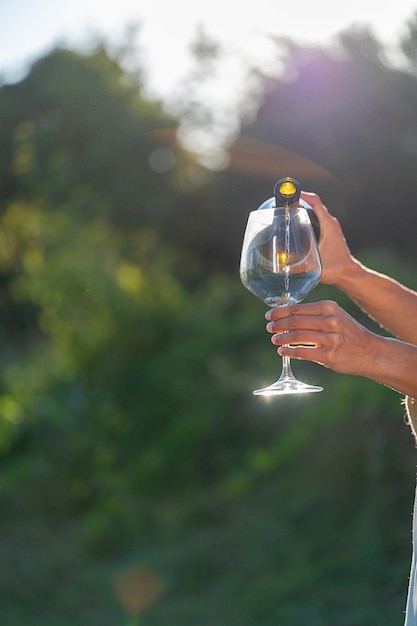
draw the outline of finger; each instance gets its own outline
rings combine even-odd
[[[323,203],[318,195],[314,193],[302,191],[300,197],[308,203],[313,209],[316,213],[319,219],[322,217],[328,216],[330,215],[326,207]]]
[[[316,194],[308,192],[302,192],[301,197],[311,205],[319,221],[321,229],[320,249],[323,245],[324,240],[328,237],[334,237],[334,230],[336,230],[337,235],[343,237],[343,232],[337,218],[330,214],[326,206],[322,202],[319,196]]]
[[[271,333],[280,333],[304,329],[305,331],[329,330],[336,329],[336,325],[333,320],[334,316],[314,315],[306,315],[291,315],[285,318],[280,319],[268,322],[266,326],[266,330]]]
[[[321,346],[324,344],[326,337],[324,332],[317,330],[295,329],[276,333],[271,338],[271,342],[275,345],[300,344],[314,346]]]
[[[314,362],[323,365],[322,355],[324,357],[324,349],[320,346],[311,346],[307,347],[303,346],[295,346],[283,345],[278,348],[278,355],[283,356],[289,357],[292,359],[302,360]]]
[[[313,303],[309,303],[296,305],[291,305],[283,307],[276,307],[267,311],[265,314],[265,320],[272,321],[286,318],[292,315],[314,314],[314,310],[318,310],[317,305],[317,301]]]
[[[336,314],[340,307],[334,302],[330,300],[325,300],[288,306],[282,307],[278,307],[268,310],[265,315],[265,319],[269,321],[274,321],[284,319],[291,316],[304,315],[314,315],[318,316]]]

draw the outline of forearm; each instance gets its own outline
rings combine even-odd
[[[358,374],[378,382],[399,392],[412,397],[417,397],[417,346],[396,339],[381,337],[376,339],[378,346],[374,353],[374,357],[368,363],[364,370]]]
[[[339,276],[335,285],[344,292],[363,310],[373,319],[395,336],[407,342],[417,345],[417,292],[407,288],[388,276],[376,272],[364,266],[353,258],[352,261]]]

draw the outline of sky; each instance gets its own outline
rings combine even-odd
[[[342,3],[325,0],[296,0],[286,3],[281,0],[255,0],[248,2],[233,0],[209,0],[205,3],[194,0],[119,0],[112,2],[101,0],[0,0],[0,74],[8,81],[19,79],[31,63],[59,43],[75,46],[83,46],[93,34],[102,35],[109,40],[120,40],[127,24],[134,21],[141,24],[140,43],[149,89],[162,97],[170,92],[175,84],[186,72],[190,62],[188,48],[198,26],[203,25],[207,32],[232,50],[239,50],[244,54],[257,57],[260,63],[267,63],[268,51],[263,34],[286,35],[297,41],[322,44],[331,40],[332,36],[353,24],[369,24],[382,42],[389,45],[400,37],[406,22],[417,10],[417,0],[397,0],[391,3],[378,0],[349,0]]]

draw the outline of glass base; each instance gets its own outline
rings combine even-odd
[[[258,395],[269,396],[278,395],[295,394],[317,392],[323,391],[323,387],[306,384],[294,378],[290,378],[288,379],[280,379],[275,383],[265,388],[253,391],[253,395]]]

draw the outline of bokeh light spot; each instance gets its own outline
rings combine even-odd
[[[158,173],[165,173],[171,170],[174,166],[176,162],[176,159],[173,151],[167,148],[158,148],[151,153],[149,157],[149,164],[152,170]]]
[[[163,586],[161,578],[152,569],[133,566],[120,573],[114,581],[114,587],[117,598],[125,611],[131,615],[138,615],[154,604],[163,592]]]

